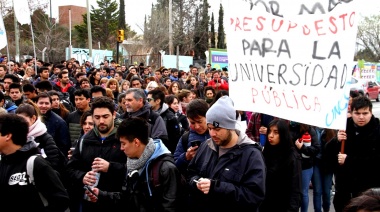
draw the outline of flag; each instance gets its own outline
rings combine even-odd
[[[16,17],[18,21],[21,25],[26,24],[30,24],[31,22],[31,17],[30,12],[29,5],[27,0],[17,0],[17,2],[14,2],[14,10]]]
[[[2,15],[0,15],[0,49],[3,49],[7,44],[7,39],[6,32],[3,19]]]

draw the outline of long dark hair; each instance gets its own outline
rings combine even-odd
[[[273,119],[269,124],[267,132],[267,138],[270,132],[270,128],[273,126],[277,126],[277,130],[278,130],[280,141],[278,145],[279,148],[285,152],[288,150],[289,150],[294,147],[291,137],[288,123],[285,120],[281,119]],[[264,151],[265,153],[265,149],[272,148],[272,145],[269,144],[269,142],[266,142],[264,147]]]

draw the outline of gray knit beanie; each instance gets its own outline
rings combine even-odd
[[[234,108],[232,99],[228,96],[223,96],[217,100],[211,107],[206,114],[206,118],[207,124],[211,124],[215,127],[223,128],[228,129],[235,129],[236,121],[236,112]]]

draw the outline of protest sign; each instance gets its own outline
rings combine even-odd
[[[230,1],[226,11],[225,23],[227,38],[227,47],[229,66],[230,95],[234,101],[236,109],[263,113],[290,120],[321,127],[336,129],[345,129],[347,114],[347,106],[349,95],[349,78],[352,72],[352,61],[354,54],[357,29],[357,20],[354,3],[340,3],[334,8],[329,5],[323,9],[324,5],[316,3],[315,5],[292,4],[287,1],[282,1],[282,4],[276,1],[257,1],[264,6],[255,5],[242,1]],[[293,15],[288,13],[291,11],[307,11],[312,14]],[[282,11],[289,11],[286,15],[280,13]]]

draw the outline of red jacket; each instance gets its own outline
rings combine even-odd
[[[216,84],[214,80],[210,80],[208,83],[208,86],[212,86],[215,90],[228,90],[229,88],[229,86],[227,82],[223,79],[220,79],[218,80],[220,85],[218,86],[220,87],[216,87]]]

